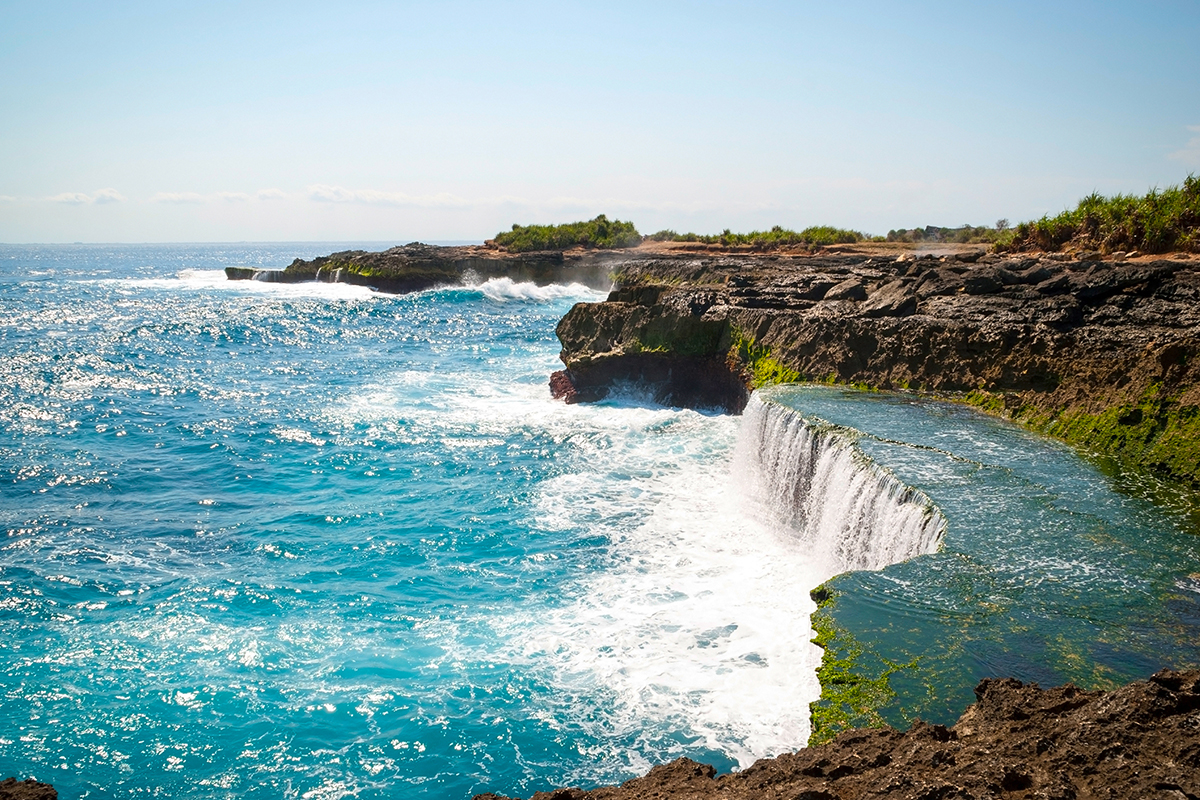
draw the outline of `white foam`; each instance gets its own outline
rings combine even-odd
[[[563,299],[578,298],[582,300],[601,300],[607,295],[578,283],[541,285],[531,282],[517,282],[507,277],[491,278],[481,283],[477,282],[466,282],[465,287],[480,292],[488,299],[497,302],[522,301],[547,302]]]
[[[830,575],[853,569],[878,569],[937,549],[945,531],[946,519],[924,494],[910,488],[867,457],[854,443],[852,432],[806,420],[799,412],[755,396],[745,409],[743,434],[737,451],[735,468],[763,523],[790,530]]]
[[[101,279],[97,283],[119,284],[132,287],[177,290],[226,291],[283,298],[342,300],[360,300],[375,296],[376,292],[369,287],[346,283],[327,283],[312,281],[293,283],[258,280],[230,280],[223,269],[213,270],[185,269],[172,278],[114,279]]]
[[[608,539],[599,565],[582,573],[569,601],[540,612],[536,619],[514,618],[507,622],[517,657],[556,689],[552,696],[567,707],[546,718],[567,720],[601,740],[636,740],[628,753],[612,754],[638,769],[643,753],[659,759],[681,749],[680,737],[728,754],[742,764],[802,746],[808,735],[808,704],[820,694],[815,672],[820,656],[811,640],[809,589],[820,580],[802,549],[746,516],[729,475],[729,456],[739,424],[736,419],[661,408],[559,406],[573,416],[575,459],[585,467],[542,484],[537,525],[545,529],[579,529]]]

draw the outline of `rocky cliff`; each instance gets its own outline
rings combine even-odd
[[[621,258],[620,252],[602,253],[591,251],[509,253],[501,249],[485,246],[444,247],[412,243],[380,252],[344,251],[308,261],[297,259],[284,270],[261,270],[239,267],[226,267],[227,278],[234,280],[249,279],[291,283],[311,281],[352,283],[391,293],[407,293],[445,285],[456,285],[472,277],[482,280],[499,277],[542,284],[575,282],[599,288],[608,288],[611,283],[610,271]]]
[[[830,743],[759,761],[742,772],[717,776],[713,767],[683,759],[652,769],[648,774],[617,787],[560,790],[535,794],[532,800],[705,800],[856,800],[870,798],[945,800],[952,798],[1041,798],[1051,800],[1086,798],[1185,800],[1200,797],[1200,672],[1163,672],[1111,692],[1085,692],[1071,685],[1045,690],[1010,679],[984,680],[975,690],[977,700],[951,728],[917,723],[905,733],[888,728],[847,730]],[[507,800],[488,793],[475,800]]]
[[[565,369],[551,378],[552,393],[569,401],[595,400],[627,382],[647,386],[662,403],[739,411],[750,389],[772,381],[824,381],[927,393],[964,400],[1023,422],[1035,429],[1200,486],[1200,260],[1187,258],[1137,259],[1032,255],[1006,258],[969,251],[944,255],[837,253],[817,255],[673,254],[628,259],[615,269],[616,286],[605,303],[576,305],[557,326]]]

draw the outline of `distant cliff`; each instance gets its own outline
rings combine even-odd
[[[1015,419],[1036,430],[1200,486],[1200,260],[1184,257],[1132,260],[1092,256],[1070,260],[1061,254],[1006,257],[961,250],[949,255],[843,253],[812,256],[678,253],[629,258],[616,269],[616,286],[605,303],[576,305],[557,326],[565,369],[551,377],[551,392],[568,401],[595,400],[624,383],[642,383],[664,403],[740,411],[750,388],[770,382],[810,380],[950,396]]]
[[[596,288],[607,288],[612,284],[609,275],[613,264],[622,257],[619,253],[544,251],[513,253],[489,246],[444,247],[412,243],[380,252],[344,251],[306,261],[297,259],[284,270],[262,270],[238,267],[226,267],[227,277],[232,280],[259,280],[293,283],[309,281],[340,282],[364,286],[391,293],[407,293],[447,285],[457,285],[472,277],[482,280],[503,277],[540,284],[577,282]]]

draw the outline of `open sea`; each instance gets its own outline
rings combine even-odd
[[[348,285],[226,281],[224,266],[272,268],[355,245],[308,244],[0,246],[0,774],[53,782],[63,798],[465,798],[482,791],[524,795],[558,786],[617,782],[684,754],[727,771],[803,745],[809,735],[808,704],[819,696],[809,590],[842,570],[917,557],[864,578],[847,614],[865,628],[891,614],[909,629],[927,619],[937,636],[887,639],[895,626],[876,625],[880,654],[936,649],[932,663],[956,688],[992,671],[1110,682],[1200,660],[1200,549],[1192,496],[1102,470],[1068,450],[962,408],[813,388],[770,401],[872,434],[822,468],[830,510],[819,531],[777,491],[786,436],[765,437],[766,402],[737,417],[657,406],[634,393],[598,404],[568,406],[550,399],[546,379],[559,365],[554,326],[572,304],[606,296],[581,285],[540,287],[500,279],[395,297]],[[884,562],[863,562],[829,542],[864,525]],[[991,645],[978,607],[990,607],[1020,659]],[[952,716],[959,688],[923,710]],[[912,576],[942,588],[926,594]]]

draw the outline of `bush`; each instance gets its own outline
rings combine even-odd
[[[1149,253],[1180,251],[1200,252],[1200,179],[1190,174],[1181,186],[1172,186],[1162,191],[1154,189],[1142,197],[1119,195],[1109,198],[1093,193],[1082,199],[1074,210],[1066,210],[1054,217],[1043,216],[1040,220],[1020,223],[1014,229],[1010,240],[998,242],[998,249],[1016,251],[1056,251],[1069,247],[1081,250],[1095,250],[1106,253],[1136,250]]]
[[[536,225],[522,226],[514,224],[511,231],[499,233],[494,238],[495,242],[511,252],[525,252],[541,250],[562,250],[577,246],[605,249],[628,247],[639,244],[643,240],[633,223],[609,219],[602,214],[591,220],[557,225]]]
[[[727,246],[746,245],[764,248],[793,245],[818,246],[842,243],[854,243],[863,241],[867,238],[861,232],[827,226],[813,226],[798,232],[775,225],[769,231],[752,231],[748,233],[733,233],[729,228],[717,235],[701,235],[693,233],[679,234],[672,230],[662,230],[645,238],[653,241],[694,242]]]

